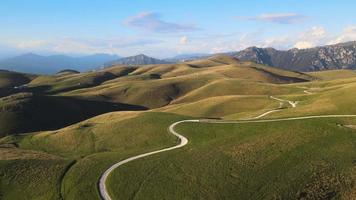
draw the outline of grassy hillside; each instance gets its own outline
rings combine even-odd
[[[49,153],[55,157],[61,156],[64,160],[63,165],[75,160],[75,163],[66,172],[61,184],[62,196],[65,199],[99,199],[97,188],[97,181],[99,176],[108,166],[121,159],[151,150],[157,149],[173,145],[178,142],[176,138],[167,132],[167,127],[174,122],[186,118],[178,115],[149,112],[116,112],[99,116],[83,122],[59,130],[36,133],[30,135],[14,136],[7,137],[0,140],[0,144],[11,144],[17,146],[22,149],[27,149],[36,152],[44,152]],[[45,188],[58,196],[58,189],[59,185],[54,183],[49,186],[47,182],[43,182],[40,186]],[[33,176],[36,176],[37,171],[29,170],[23,172],[23,179],[30,183]],[[5,184],[2,189],[4,197],[11,194],[10,185]],[[16,169],[7,173],[8,178],[16,176]],[[35,195],[36,193],[25,189],[22,194]],[[28,162],[28,168],[36,167],[36,163]],[[64,172],[58,169],[51,176],[51,177]],[[17,165],[21,165],[21,160],[13,162]],[[17,188],[26,188],[26,185],[18,185]],[[8,168],[4,163],[4,170]]]
[[[300,116],[310,115],[329,114],[352,114],[356,113],[355,105],[353,106],[354,98],[356,94],[356,79],[352,78],[338,79],[339,78],[331,80],[325,81],[319,81],[307,83],[299,84],[295,85],[294,87],[300,88],[310,94],[302,93],[292,93],[288,95],[281,96],[282,98],[291,100],[298,101],[298,105],[296,108],[283,110],[282,112],[277,112],[270,115],[270,117]]]
[[[69,91],[60,95],[69,96],[76,96],[103,101],[108,101],[135,104],[150,108],[156,108],[168,105],[173,103],[192,102],[210,97],[229,95],[256,95],[287,94],[297,89],[283,86],[278,84],[310,81],[314,78],[308,75],[294,72],[289,72],[259,65],[249,62],[240,62],[227,56],[218,56],[209,59],[191,62],[176,64],[156,65],[152,65],[135,68],[132,72],[125,76],[119,77],[105,82],[99,85],[92,87]],[[112,67],[111,70],[122,67]]]
[[[0,198],[3,199],[41,200],[56,199],[61,199],[60,191],[61,182],[65,171],[70,166],[72,162],[63,158],[41,152],[20,149],[10,146],[0,146]]]
[[[307,74],[311,74],[309,75],[316,77],[322,80],[332,80],[337,79],[352,78],[356,78],[356,74],[355,70],[327,70],[329,71],[325,71],[311,72]]]
[[[61,92],[69,91],[84,88],[93,87],[99,85],[104,82],[118,77],[126,75],[135,68],[123,67],[122,68],[114,69],[112,70],[108,69],[100,71],[96,71],[83,73],[60,73],[53,76],[40,76],[31,81],[28,85],[29,88],[37,88],[35,87],[43,88],[42,92],[53,94]]]

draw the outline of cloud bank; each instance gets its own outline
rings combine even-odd
[[[5,49],[12,49],[12,52],[16,51],[21,52],[46,52],[60,54],[83,54],[104,53],[117,54],[123,56],[128,56],[143,53],[152,55],[159,58],[164,58],[174,56],[178,54],[203,53],[217,53],[241,50],[250,46],[267,47],[273,47],[277,49],[286,49],[295,48],[304,49],[322,45],[333,44],[350,41],[356,41],[356,25],[350,25],[335,33],[321,26],[316,26],[297,32],[288,33],[271,36],[266,35],[263,29],[251,32],[242,32],[215,34],[202,33],[196,34],[187,34],[187,33],[168,35],[167,37],[159,35],[159,37],[142,35],[127,37],[120,37],[109,39],[92,38],[90,39],[66,38],[50,40],[32,40],[20,41],[4,44],[0,44],[0,53],[3,54],[1,46]]]
[[[200,28],[199,28],[194,25],[190,24],[180,24],[171,22],[167,22],[161,19],[161,15],[159,13],[151,12],[142,12],[138,14],[125,19],[123,23],[128,26],[148,31],[156,32],[161,33],[169,33],[184,32],[188,32],[200,30]]]

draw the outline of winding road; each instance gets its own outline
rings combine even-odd
[[[184,146],[188,143],[188,139],[176,132],[174,128],[179,124],[184,123],[200,123],[233,124],[258,123],[271,122],[288,121],[308,119],[323,118],[337,118],[356,117],[356,115],[319,115],[313,116],[295,117],[276,119],[259,119],[271,113],[276,112],[281,110],[282,106],[282,102],[288,102],[293,108],[296,107],[298,102],[295,102],[281,99],[270,96],[270,98],[274,99],[281,102],[279,108],[272,110],[266,112],[256,117],[250,119],[238,121],[209,120],[208,119],[192,120],[184,120],[176,122],[170,125],[168,129],[169,132],[177,137],[181,141],[178,145],[171,147],[142,154],[132,157],[128,158],[117,163],[113,165],[109,168],[100,176],[99,183],[99,191],[100,195],[103,200],[112,200],[108,192],[105,184],[108,177],[114,170],[120,166],[132,161],[155,154],[156,154],[180,148]]]
[[[100,195],[103,200],[111,200],[111,198],[108,193],[105,182],[110,174],[114,170],[120,166],[131,161],[136,160],[140,158],[149,156],[155,154],[180,148],[184,146],[188,143],[188,139],[176,132],[174,129],[175,126],[181,123],[190,122],[199,122],[199,120],[183,120],[174,123],[170,125],[168,129],[170,133],[174,135],[179,138],[180,142],[178,145],[172,147],[166,148],[159,150],[142,154],[123,160],[113,165],[104,172],[101,176],[99,180],[99,189]]]
[[[271,98],[278,101],[283,102],[287,102],[294,108],[297,106],[298,102],[299,101],[295,101],[285,100],[271,96],[269,97]]]

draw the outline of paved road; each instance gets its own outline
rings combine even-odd
[[[278,101],[283,102],[287,102],[294,108],[297,106],[298,102],[299,101],[294,101],[286,100],[278,98],[271,96],[269,97],[271,98]]]

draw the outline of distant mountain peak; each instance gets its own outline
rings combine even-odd
[[[145,56],[147,55],[141,53],[141,54],[136,55],[136,56],[147,57],[149,56]]]
[[[110,62],[109,62],[105,64],[106,66],[117,65],[141,65],[160,64],[165,64],[169,63],[169,62],[151,57],[148,56],[144,54],[138,54],[138,55],[121,58],[117,60]]]
[[[31,53],[27,53],[19,55],[19,57],[43,57],[43,56],[30,52]]]

